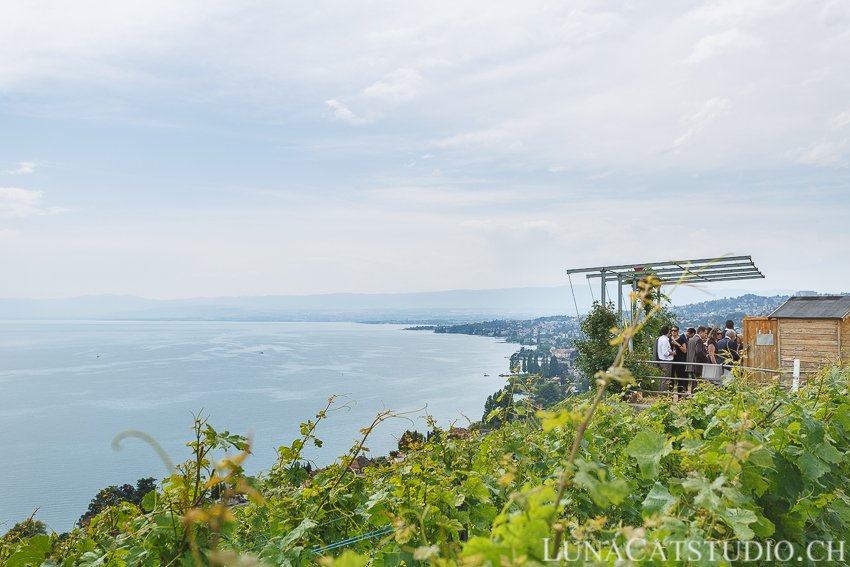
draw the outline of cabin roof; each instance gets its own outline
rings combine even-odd
[[[850,296],[819,296],[815,297],[791,297],[767,317],[773,319],[781,318],[802,319],[842,319],[850,315]]]

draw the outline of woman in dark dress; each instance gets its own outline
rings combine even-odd
[[[673,363],[673,376],[677,378],[687,378],[687,374],[685,371],[685,364],[674,364],[677,363],[685,363],[687,360],[687,339],[684,335],[680,335],[678,326],[673,325],[671,329],[670,343],[674,353]],[[674,392],[682,394],[687,391],[687,380],[674,380],[675,385]]]

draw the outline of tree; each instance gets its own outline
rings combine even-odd
[[[546,377],[554,377],[559,376],[563,377],[566,372],[566,368],[563,368],[558,358],[552,355],[548,362],[548,369],[549,375]]]
[[[542,404],[544,409],[547,409],[562,400],[564,396],[560,387],[554,383],[550,382],[543,382],[534,393],[534,400],[536,404]]]
[[[30,517],[22,522],[16,523],[0,540],[0,542],[9,543],[16,543],[38,535],[47,535],[47,527],[43,522],[34,520]]]
[[[398,449],[400,453],[406,453],[423,447],[425,443],[425,436],[417,431],[412,431],[406,430],[399,440],[398,443]]]
[[[151,477],[138,480],[135,487],[129,484],[125,484],[121,486],[110,486],[100,491],[91,501],[85,514],[82,515],[78,521],[78,525],[82,527],[95,516],[110,506],[114,506],[124,502],[128,502],[140,506],[144,496],[155,489],[156,485],[156,480]]]
[[[504,390],[500,389],[486,399],[483,416],[481,421],[486,424],[490,425],[495,428],[501,427],[510,407],[512,406],[512,391],[507,388]],[[491,416],[495,409],[497,413]]]
[[[577,356],[575,365],[583,377],[590,381],[599,370],[607,370],[614,362],[617,352],[617,346],[610,343],[614,336],[610,329],[616,328],[619,321],[612,302],[605,305],[595,301],[589,314],[580,322],[580,328],[584,338],[573,341]]]
[[[666,326],[670,327],[676,324],[677,316],[670,308],[669,298],[663,293],[660,287],[655,287],[648,297],[652,303],[644,303],[641,309],[642,314],[645,318],[652,310],[654,303],[660,306],[635,334],[631,350],[626,354],[624,366],[630,370],[633,376],[643,388],[652,389],[658,386],[657,382],[653,383],[648,381],[650,377],[659,375],[659,370],[646,362],[652,361],[652,351],[653,343],[660,335],[661,327]]]
[[[647,363],[652,360],[652,343],[660,334],[661,327],[665,325],[670,326],[676,323],[677,317],[671,310],[669,300],[659,286],[650,291],[647,301],[639,308],[638,316],[645,318],[643,324],[635,334],[630,349],[625,353],[624,366],[629,369],[642,388],[653,389],[658,386],[657,382],[649,382],[650,378],[659,374],[658,369]],[[580,326],[585,338],[574,342],[577,356],[575,364],[584,378],[592,382],[596,372],[608,369],[615,359],[618,347],[609,343],[616,336],[610,331],[621,323],[612,302],[604,306],[595,301],[593,307]],[[652,311],[655,304],[661,305],[650,317],[646,318]],[[617,385],[613,385],[611,390],[617,390]]]

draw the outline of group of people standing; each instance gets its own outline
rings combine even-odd
[[[703,326],[688,329],[684,335],[680,335],[678,326],[663,326],[660,331],[660,335],[655,341],[653,350],[655,362],[662,372],[660,391],[680,393],[693,392],[701,380],[717,385],[722,384],[722,377],[731,373],[731,366],[741,359],[742,347],[742,337],[735,332],[733,320],[726,320],[725,329],[717,327],[709,329]]]

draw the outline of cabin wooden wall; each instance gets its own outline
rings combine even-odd
[[[809,371],[839,362],[839,343],[842,326],[842,321],[837,319],[779,319],[779,354],[781,369],[791,371],[793,367],[793,359],[798,358],[801,362],[801,370]]]
[[[777,349],[778,337],[776,320],[772,320],[765,317],[743,317],[743,328],[745,351],[743,365],[749,367],[771,369],[778,369]],[[757,334],[774,334],[774,346],[757,345]],[[765,373],[757,372],[751,377],[757,381],[769,381],[777,376],[772,373]]]
[[[793,359],[798,358],[801,362],[801,370],[805,371],[835,364],[850,364],[850,317],[844,320],[830,319],[769,319],[765,317],[744,317],[744,342],[747,349],[743,366],[787,371],[782,374],[783,378],[789,379],[793,370]],[[774,346],[757,346],[757,334],[774,333]],[[757,372],[754,377],[757,381],[764,381],[777,375]]]

